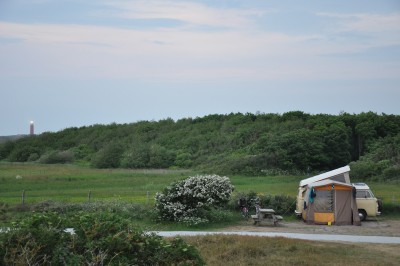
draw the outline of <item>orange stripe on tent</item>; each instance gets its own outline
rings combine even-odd
[[[352,187],[341,186],[339,185],[335,185],[334,190],[352,190]],[[328,185],[326,186],[316,187],[313,189],[318,190],[332,190],[332,185]]]
[[[316,213],[318,212],[314,213],[314,222],[317,223],[326,223],[330,222],[333,223],[334,221],[334,213]]]

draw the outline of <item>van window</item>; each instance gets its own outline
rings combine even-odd
[[[356,195],[357,198],[372,198],[372,197],[370,192],[366,190],[357,190]]]

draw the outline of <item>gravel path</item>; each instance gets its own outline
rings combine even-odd
[[[392,244],[400,244],[400,237],[376,236],[345,235],[325,234],[304,234],[296,233],[274,232],[234,231],[225,231],[221,232],[215,231],[216,232],[208,231],[161,231],[159,232],[154,232],[157,234],[164,237],[187,236],[196,236],[216,234],[231,235],[259,236],[262,237],[282,237],[307,240],[324,241],[346,242],[359,243],[369,243]]]
[[[270,226],[266,225],[258,226],[254,226],[252,220],[243,221],[241,225],[224,228],[218,231],[205,231],[201,232],[191,231],[181,231],[155,232],[162,236],[173,236],[217,234],[247,235],[254,236],[277,237],[282,237],[320,241],[333,241],[359,243],[373,243],[400,244],[400,220],[395,219],[389,220],[378,218],[371,219],[363,222],[361,226],[339,226],[317,225],[310,225],[306,224],[300,220],[294,221],[285,221],[279,222],[278,226]]]

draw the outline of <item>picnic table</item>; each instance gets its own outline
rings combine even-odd
[[[253,218],[254,222],[255,225],[259,225],[264,222],[270,225],[272,225],[272,223],[275,227],[279,221],[283,220],[283,217],[278,215],[275,215],[275,211],[272,209],[258,209],[256,214],[250,216]]]

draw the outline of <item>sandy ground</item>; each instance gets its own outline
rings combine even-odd
[[[280,221],[277,226],[270,225],[266,223],[259,226],[253,225],[253,221],[251,219],[247,221],[243,221],[243,225],[224,228],[224,231],[240,231],[263,232],[283,232],[292,233],[325,234],[354,235],[377,236],[393,236],[400,237],[400,220],[393,220],[378,218],[371,218],[361,223],[361,226],[348,226],[308,225],[301,220],[293,221]]]

